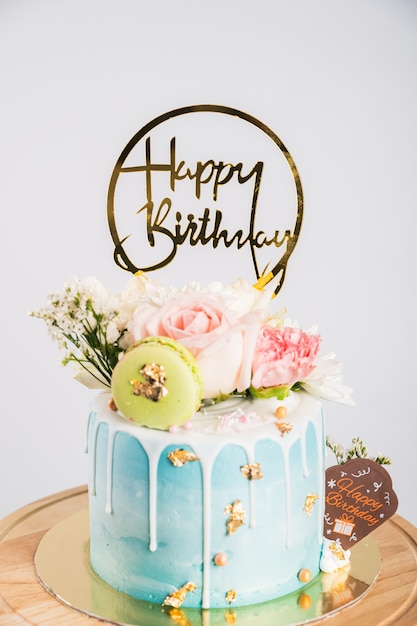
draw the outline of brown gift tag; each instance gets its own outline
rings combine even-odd
[[[346,551],[386,521],[397,511],[398,499],[392,487],[392,481],[388,472],[379,464],[369,459],[363,458],[355,458],[343,464],[328,468],[326,472],[326,485],[324,535],[327,539],[339,542]]]

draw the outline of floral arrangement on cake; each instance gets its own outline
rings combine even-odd
[[[59,293],[50,295],[45,307],[29,314],[44,321],[52,338],[64,352],[62,364],[74,363],[77,371],[75,378],[90,388],[110,388],[112,371],[125,352],[138,341],[148,336],[165,336],[179,342],[191,352],[199,364],[204,380],[203,398],[220,400],[235,394],[284,399],[289,392],[303,389],[315,396],[353,405],[351,389],[343,384],[341,363],[337,362],[333,353],[320,355],[321,339],[316,329],[304,330],[285,316],[285,308],[274,314],[269,310],[273,293],[267,289],[259,289],[240,278],[227,286],[215,281],[203,289],[198,283],[191,283],[181,288],[165,286],[141,273],[131,277],[120,294],[114,294],[95,277],[70,280]]]

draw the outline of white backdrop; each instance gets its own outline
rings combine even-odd
[[[72,369],[59,367],[60,354],[40,321],[28,317],[27,311],[44,305],[47,293],[60,289],[69,277],[94,275],[118,292],[128,278],[113,262],[113,247],[107,224],[106,199],[111,172],[124,144],[147,122],[166,111],[191,104],[212,103],[243,109],[273,129],[289,149],[301,174],[305,197],[304,221],[299,242],[291,259],[279,302],[306,327],[318,322],[325,351],[332,349],[345,364],[345,381],[355,389],[356,408],[325,403],[328,435],[345,446],[357,435],[367,442],[371,456],[381,452],[392,457],[391,473],[399,499],[399,513],[417,525],[415,440],[416,310],[415,253],[417,133],[416,129],[417,3],[413,0],[260,0],[213,0],[209,3],[187,0],[0,0],[0,168],[2,303],[2,407],[0,425],[0,516],[43,496],[86,482],[85,432],[90,392],[72,380]]]

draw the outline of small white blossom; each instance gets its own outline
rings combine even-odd
[[[208,286],[207,291],[220,295],[227,307],[239,317],[256,310],[264,309],[268,313],[273,293],[273,289],[265,290],[260,290],[256,288],[248,282],[243,279],[237,279],[229,285],[223,287],[222,283],[212,283]]]

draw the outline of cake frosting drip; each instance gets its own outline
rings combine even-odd
[[[299,570],[307,566],[314,575],[318,573],[323,531],[324,471],[324,437],[321,403],[304,393],[294,394],[287,400],[288,419],[294,427],[284,435],[277,426],[276,409],[279,402],[275,399],[251,401],[240,399],[206,408],[193,417],[192,422],[174,432],[159,431],[134,425],[108,408],[109,394],[103,393],[97,396],[91,408],[89,423],[91,550],[92,565],[103,579],[120,590],[145,600],[162,603],[166,596],[189,581],[196,583],[196,590],[186,596],[184,606],[211,608],[228,606],[227,593],[232,589],[236,590],[236,606],[266,601],[293,591],[302,585],[297,576]],[[239,501],[245,513],[242,526],[228,536],[226,508],[231,507]],[[188,451],[196,459],[176,468],[167,455],[179,450]],[[261,478],[252,480],[243,476],[242,467],[260,466]],[[219,567],[213,561],[218,552],[227,554],[227,566]],[[313,492],[314,506],[309,509],[304,505]]]

